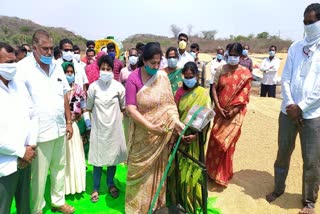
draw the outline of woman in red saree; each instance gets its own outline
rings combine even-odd
[[[214,125],[211,132],[206,158],[206,165],[209,177],[216,183],[226,187],[233,174],[233,155],[235,150],[235,146],[241,134],[241,128],[246,111],[246,105],[249,101],[249,92],[250,94],[252,76],[249,70],[245,67],[239,65],[239,58],[242,52],[243,46],[239,43],[234,43],[228,48],[229,54],[227,64],[219,68],[215,76],[212,90],[214,98],[216,115],[214,119]]]

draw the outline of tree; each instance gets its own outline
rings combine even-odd
[[[174,24],[173,23],[170,27],[171,30],[175,38],[177,38],[180,31],[181,33],[182,29],[182,28]]]
[[[262,39],[268,39],[270,36],[268,32],[262,32],[256,35],[258,36],[255,38]]]
[[[247,37],[248,39],[252,39],[256,36],[252,33],[248,35]]]
[[[202,35],[203,33],[203,38],[206,39],[215,40],[215,37],[218,32],[217,30],[212,30],[208,31],[201,31]]]

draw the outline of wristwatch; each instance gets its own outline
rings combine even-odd
[[[72,121],[71,120],[67,120],[66,123],[67,124],[72,124]]]

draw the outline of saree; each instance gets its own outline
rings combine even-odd
[[[181,87],[183,83],[182,74],[182,69],[178,69],[174,71],[172,71],[172,72],[168,74],[168,77],[170,81],[172,92],[174,96],[179,87]]]
[[[137,213],[146,214],[151,206],[151,202],[156,192],[167,163],[170,151],[169,142],[173,132],[168,132],[160,136],[150,133],[146,128],[136,124],[130,120],[128,151],[128,168],[126,192],[126,213],[130,214]],[[138,111],[142,114],[144,118],[154,124],[163,124],[169,129],[173,129],[176,123],[180,121],[178,113],[171,90],[169,81],[167,75],[164,71],[159,70],[157,74],[153,75],[139,91],[136,95]],[[161,190],[159,197],[155,205],[154,210],[164,206],[166,201],[165,195],[166,185]]]
[[[193,162],[189,159],[184,156],[180,153],[176,153],[179,166],[172,165],[170,172],[170,176],[168,179],[168,195],[171,201],[167,202],[169,203],[177,204],[176,191],[179,190],[179,199],[182,203],[181,205],[190,213],[195,213],[196,208],[201,208],[202,201],[201,186],[198,182],[201,177],[201,170],[198,165]],[[180,94],[180,92],[184,93],[178,101],[176,98],[180,119],[183,122],[186,118],[190,109],[196,105],[205,107],[210,109],[211,101],[208,90],[200,86],[198,86],[189,92],[185,92],[182,88],[178,88]],[[198,138],[188,145],[180,144],[179,148],[183,150],[195,159],[199,161],[200,149],[200,142]],[[185,132],[185,136],[186,136],[192,133],[197,133],[189,129]],[[177,177],[174,176],[176,171],[175,167],[178,167]],[[205,138],[207,130],[205,128],[203,136]],[[195,206],[191,201],[196,201]],[[202,140],[205,142],[205,139]]]
[[[217,93],[220,106],[224,109],[229,110],[238,105],[243,105],[242,109],[233,118],[227,119],[222,116],[220,112],[216,111],[217,113],[214,119],[214,125],[211,132],[206,159],[206,165],[209,177],[214,180],[218,184],[224,186],[228,186],[228,181],[233,177],[233,155],[235,150],[235,146],[241,134],[241,128],[246,111],[246,105],[249,101],[249,94],[251,87],[252,76],[249,70],[243,66],[239,66],[234,72],[223,72],[219,78],[217,89]],[[227,66],[222,66],[222,72]]]

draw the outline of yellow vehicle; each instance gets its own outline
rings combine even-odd
[[[125,53],[123,48],[123,44],[118,40],[113,37],[115,36],[109,36],[104,39],[96,40],[95,43],[95,50],[97,54],[99,52],[110,43],[114,43],[115,45],[116,57],[125,63]]]

